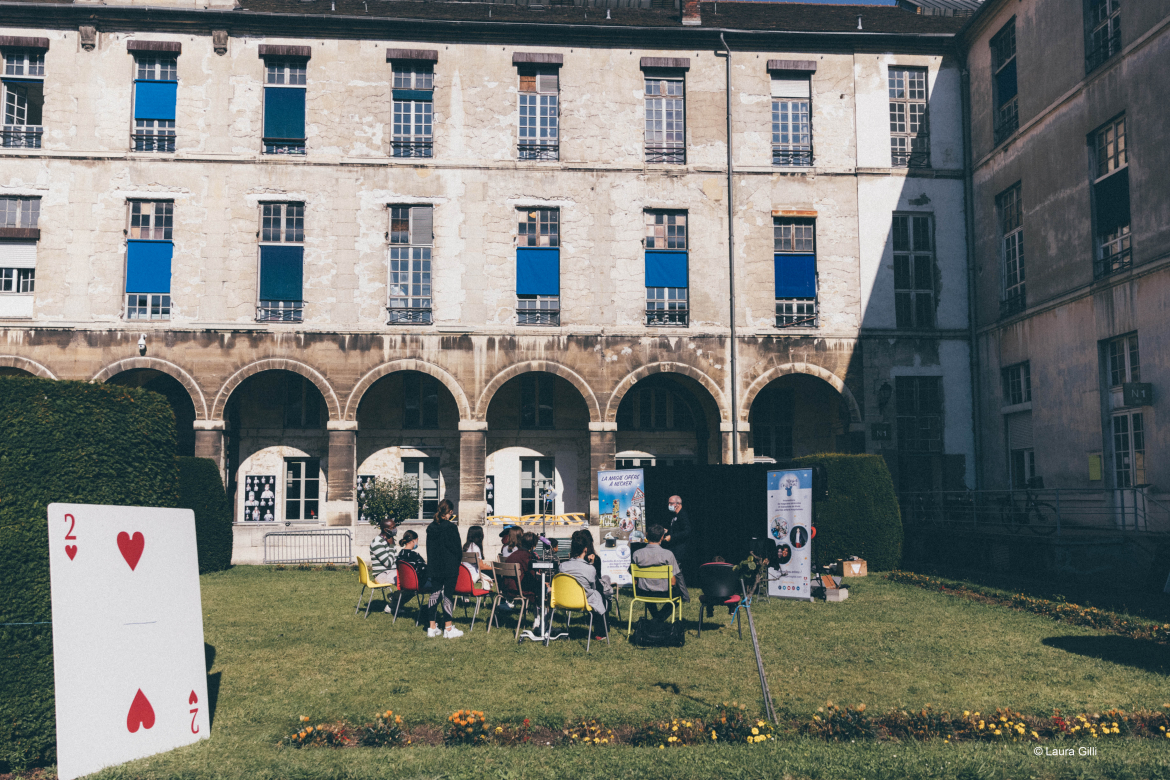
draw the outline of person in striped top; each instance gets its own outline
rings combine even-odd
[[[380,584],[387,583],[396,584],[397,573],[396,564],[399,551],[395,539],[397,523],[391,519],[385,519],[380,524],[380,532],[371,543],[369,548],[371,560],[370,567],[370,572],[375,582]]]

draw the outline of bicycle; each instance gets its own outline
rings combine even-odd
[[[1025,489],[1025,499],[1023,508],[1017,506],[1011,493],[1000,499],[1000,513],[1001,523],[1010,530],[1014,532],[1025,526],[1036,535],[1050,535],[1056,531],[1056,508],[1050,503],[1038,501],[1033,490],[1033,480],[1028,485]]]

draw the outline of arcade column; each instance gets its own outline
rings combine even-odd
[[[589,422],[590,438],[590,525],[597,525],[599,521],[599,514],[597,480],[598,471],[614,470],[615,466],[617,424],[613,422]]]
[[[328,484],[325,505],[325,518],[328,526],[353,526],[356,456],[356,440],[358,425],[356,421],[332,421],[327,422],[328,442],[328,459],[327,470]]]
[[[459,424],[460,438],[460,483],[458,511],[461,524],[483,524],[486,512],[485,489],[486,437],[488,426],[485,421],[461,420]]]
[[[225,421],[219,420],[196,420],[192,423],[195,432],[194,457],[212,459],[220,473],[221,480],[226,483],[224,471],[224,436],[226,425]]]

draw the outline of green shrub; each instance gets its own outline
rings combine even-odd
[[[380,525],[383,520],[389,518],[400,520],[416,517],[419,511],[419,494],[417,480],[411,477],[385,478],[378,477],[367,489],[363,512],[369,517],[369,524]]]
[[[231,510],[216,463],[210,459],[191,457],[178,457],[179,494],[178,507],[193,509],[195,516],[199,569],[200,574],[225,570],[230,567],[233,539]]]
[[[813,547],[814,563],[821,565],[852,555],[865,559],[869,570],[878,571],[895,569],[900,565],[903,543],[903,531],[898,504],[888,467],[879,455],[820,454],[800,458],[795,461],[804,466],[823,465],[827,471],[829,498],[817,503],[814,508],[817,534]]]
[[[174,507],[177,503],[174,416],[164,396],[144,390],[107,385],[16,377],[0,377],[0,594],[0,624],[33,623],[0,627],[0,772],[54,763],[56,753],[52,653],[51,617],[46,505],[56,502]]]

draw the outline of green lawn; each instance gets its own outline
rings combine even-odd
[[[615,727],[673,715],[700,716],[724,700],[735,699],[762,710],[750,640],[708,621],[701,641],[691,631],[682,650],[634,649],[616,629],[611,647],[596,643],[588,656],[581,641],[516,646],[510,630],[483,632],[482,623],[460,640],[427,639],[408,617],[391,626],[389,615],[372,612],[368,620],[353,617],[357,573],[239,568],[202,577],[206,642],[215,648],[213,673],[220,677],[212,740],[103,773],[103,777],[696,777],[1136,777],[1170,777],[1170,748],[1136,740],[1102,743],[1097,757],[1066,760],[1034,758],[1028,746],[897,744],[832,745],[796,739],[748,748],[692,748],[667,752],[630,748],[571,749],[414,747],[407,750],[278,750],[274,745],[300,715],[325,720],[367,721],[376,710],[391,708],[412,723],[440,725],[451,712],[464,706],[485,711],[489,721],[522,721],[556,727],[573,717],[589,716]],[[901,706],[985,711],[1006,705],[1026,714],[1159,706],[1170,699],[1166,648],[872,578],[852,581],[850,600],[840,604],[762,601],[754,609],[770,685],[781,715],[807,716],[827,699],[883,710]],[[685,609],[691,624],[698,614],[694,602]]]

